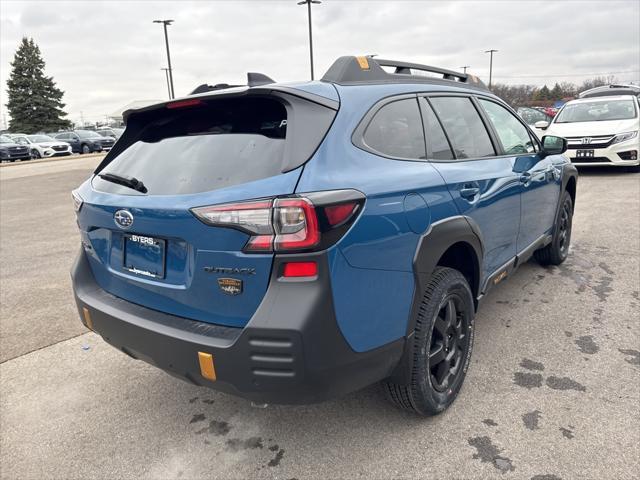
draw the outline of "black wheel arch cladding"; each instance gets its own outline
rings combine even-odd
[[[477,308],[477,298],[480,292],[481,277],[480,277],[481,267],[484,251],[480,230],[473,220],[464,216],[456,216],[432,224],[428,231],[419,240],[413,261],[415,284],[410,313],[407,326],[404,352],[391,377],[391,381],[402,383],[407,383],[412,358],[409,345],[412,340],[417,319],[424,293],[433,273],[438,266],[440,261],[451,248],[459,246],[465,249],[465,260],[471,257],[472,261],[466,273],[471,276],[471,283],[467,278],[474,302],[474,307]],[[452,268],[456,268],[449,265],[443,265]]]

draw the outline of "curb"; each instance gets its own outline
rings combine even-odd
[[[74,154],[70,156],[65,156],[46,158],[30,160],[25,160],[17,162],[10,162],[0,163],[0,168],[11,167],[17,167],[23,165],[29,165],[67,160],[76,160],[105,157],[106,153],[95,153],[93,154]]]

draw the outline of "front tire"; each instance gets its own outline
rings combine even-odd
[[[534,252],[534,256],[539,263],[543,265],[559,265],[565,261],[568,255],[571,237],[573,210],[573,204],[572,199],[568,191],[564,191],[561,198],[560,209],[556,222],[551,243],[544,247]]]
[[[81,153],[83,154],[87,154],[91,153],[91,149],[87,144],[83,144],[81,147]]]
[[[473,343],[475,310],[472,292],[466,279],[459,271],[450,268],[438,267],[434,272],[425,290],[416,321],[414,334],[409,346],[409,375],[410,381],[406,384],[384,382],[383,386],[390,401],[400,408],[425,416],[432,416],[440,413],[453,403],[461,388],[469,366]]]
[[[31,152],[31,158],[34,159],[39,159],[42,157],[37,149],[33,149]]]

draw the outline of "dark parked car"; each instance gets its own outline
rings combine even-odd
[[[456,399],[470,363],[476,310],[483,297],[533,256],[542,264],[560,265],[568,256],[578,172],[565,155],[567,140],[547,135],[540,141],[520,117],[473,76],[434,67],[368,57],[341,57],[320,81],[280,84],[263,75],[250,74],[247,88],[198,87],[199,94],[127,112],[127,134],[73,195],[81,241],[71,276],[81,322],[123,353],[148,362],[186,380],[263,403],[308,403],[342,395],[382,380],[389,398],[402,408],[425,415],[439,414]],[[531,317],[531,329],[552,339],[552,334],[535,326]],[[501,339],[482,337],[481,341],[494,344]],[[412,73],[437,73],[441,79]]]
[[[76,131],[64,132],[55,134],[55,139],[62,140],[70,144],[74,153],[87,153],[100,152],[104,150],[110,150],[116,141],[112,138],[104,137],[94,131],[86,130],[74,130]]]
[[[17,160],[31,160],[31,153],[29,147],[18,144],[10,137],[6,135],[0,135],[0,161],[8,161],[13,162]]]

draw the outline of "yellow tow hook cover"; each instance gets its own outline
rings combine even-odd
[[[201,374],[205,378],[212,381],[216,381],[216,374],[212,354],[202,352],[198,352],[198,356]]]
[[[85,323],[88,328],[93,331],[94,330],[91,315],[89,309],[86,307],[82,307],[82,311]]]

